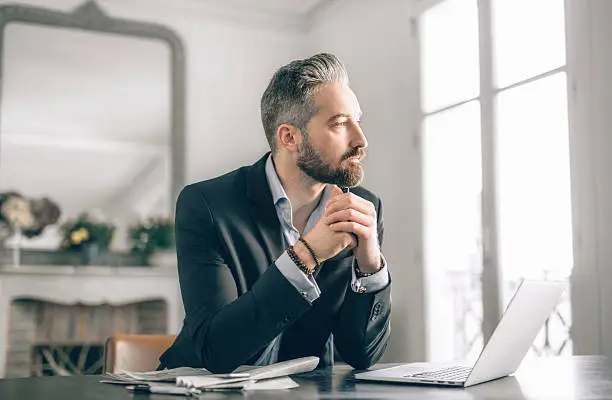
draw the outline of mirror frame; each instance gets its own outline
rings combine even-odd
[[[78,7],[71,13],[67,13],[45,8],[16,5],[0,5],[0,86],[4,79],[4,74],[2,61],[4,44],[5,28],[10,22],[22,22],[64,28],[69,28],[160,40],[168,44],[171,52],[171,97],[170,101],[171,115],[171,136],[170,140],[171,152],[171,206],[169,212],[173,215],[176,200],[186,181],[185,150],[185,94],[185,53],[182,41],[174,31],[162,25],[125,19],[113,18],[106,15],[93,0],[89,0]]]

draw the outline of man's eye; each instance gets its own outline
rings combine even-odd
[[[333,124],[333,126],[346,126],[348,123],[348,121],[338,121]]]

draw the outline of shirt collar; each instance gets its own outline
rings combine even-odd
[[[266,162],[265,168],[265,172],[275,206],[281,199],[285,199],[291,203],[281,183],[275,168],[272,158],[272,154],[270,154]],[[332,191],[333,185],[326,185],[319,203],[318,207],[325,204],[332,196]]]
[[[270,154],[266,162],[265,168],[265,172],[272,196],[274,204],[277,204],[279,200],[284,199],[289,200],[283,187],[276,171],[274,165],[272,158],[272,154]]]

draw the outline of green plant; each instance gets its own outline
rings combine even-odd
[[[171,249],[175,246],[174,233],[174,223],[171,218],[159,217],[151,217],[137,223],[129,228],[129,234],[132,245],[132,251],[146,254],[150,254],[159,249]]]
[[[76,219],[67,221],[61,225],[61,230],[63,234],[63,238],[60,246],[62,249],[75,250],[79,250],[86,244],[95,243],[99,246],[100,250],[108,249],[113,237],[115,226],[111,224],[92,217],[87,213],[82,213]]]

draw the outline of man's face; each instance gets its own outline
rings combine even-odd
[[[364,173],[361,161],[365,156],[367,141],[360,127],[360,120],[362,113],[356,97],[351,88],[335,83],[331,83],[320,86],[314,96],[317,113],[308,123],[307,132],[302,132],[302,139],[297,160],[297,166],[307,175],[319,182],[334,184],[341,187],[353,187],[358,185],[362,182]]]

